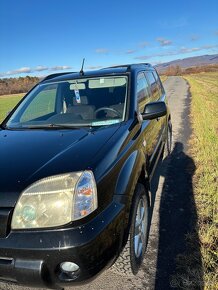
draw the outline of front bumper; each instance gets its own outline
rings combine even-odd
[[[69,285],[70,283],[79,284],[94,277],[97,274],[105,267],[110,265],[118,254],[122,245],[124,230],[125,211],[123,205],[113,201],[106,209],[87,223],[80,226],[70,228],[35,231],[12,231],[7,238],[0,239],[0,280],[7,281],[23,285],[38,287],[46,287],[56,289]],[[62,273],[60,269],[60,264],[66,261],[76,263],[80,268],[76,275],[72,275],[70,278]]]

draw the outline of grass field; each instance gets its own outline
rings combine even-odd
[[[194,161],[196,166],[196,170],[193,182],[195,203],[197,208],[198,222],[196,231],[187,236],[187,244],[189,249],[193,249],[193,252],[183,256],[178,263],[178,267],[184,270],[178,279],[180,279],[180,285],[186,285],[185,290],[189,282],[196,281],[196,286],[199,286],[198,278],[202,276],[200,273],[203,267],[204,289],[218,289],[218,73],[203,73],[184,76],[189,83],[192,97],[191,108],[191,116],[193,132],[190,142],[190,154]],[[196,236],[199,236],[201,256],[203,265],[199,266],[198,260],[195,255]],[[202,289],[193,287],[192,283],[190,289]]]
[[[8,112],[14,108],[14,107],[20,100],[24,95],[25,94],[16,94],[18,95],[14,95],[0,96],[0,121],[1,123],[6,116],[7,112]]]

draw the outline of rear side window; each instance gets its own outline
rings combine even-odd
[[[146,72],[146,75],[151,88],[152,96],[152,101],[158,100],[161,94],[160,95],[160,91],[158,83],[155,78],[152,72]]]
[[[158,85],[161,96],[164,92],[163,87],[162,87],[160,79],[156,71],[153,71],[153,74]]]
[[[150,95],[149,94],[149,88],[148,83],[145,77],[144,73],[139,73],[137,77],[137,99],[139,111],[141,113],[143,113],[144,109],[144,108],[146,104],[149,100]]]

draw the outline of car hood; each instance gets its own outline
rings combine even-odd
[[[78,129],[72,130],[0,130],[0,204],[2,204],[1,199],[3,195],[5,201],[11,192],[11,195],[20,192],[29,185],[38,180],[44,177],[66,172],[79,171],[90,169],[89,165],[94,157],[115,133],[118,129],[119,125],[104,127],[93,130]]]

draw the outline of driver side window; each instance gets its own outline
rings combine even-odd
[[[137,77],[137,98],[138,108],[140,113],[143,113],[145,105],[149,102],[150,95],[149,92],[149,87],[147,81],[143,72],[140,72]]]

